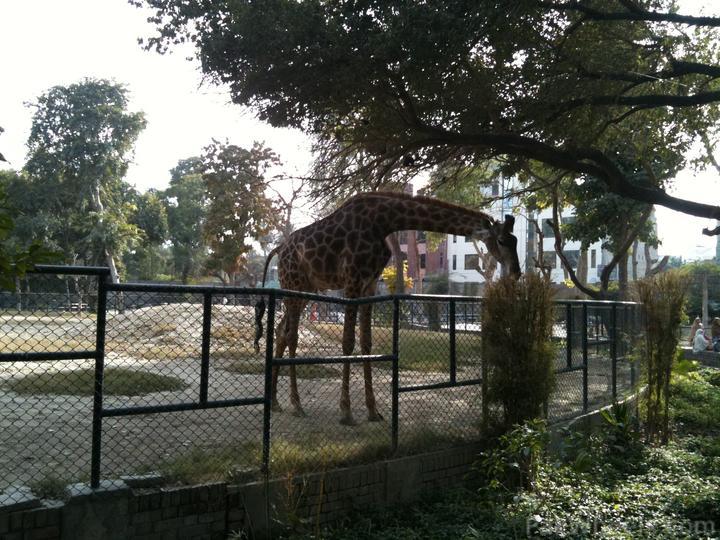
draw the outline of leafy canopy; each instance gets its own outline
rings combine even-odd
[[[717,30],[720,18],[679,15],[673,0],[586,0],[574,1],[520,0],[498,6],[498,2],[368,0],[347,2],[277,0],[273,2],[178,0],[130,0],[155,8],[158,34],[145,43],[162,51],[183,40],[194,43],[205,74],[230,87],[235,102],[253,106],[261,117],[276,126],[298,126],[317,136],[322,152],[350,165],[350,175],[338,172],[328,187],[342,187],[370,173],[380,180],[451,162],[467,166],[497,155],[509,155],[508,172],[517,171],[526,160],[537,160],[552,168],[596,177],[613,193],[651,204],[659,204],[698,216],[720,217],[718,207],[673,198],[660,185],[632,183],[614,158],[614,142],[624,139],[642,159],[649,159],[661,148],[683,156],[696,136],[716,129],[720,94]]]

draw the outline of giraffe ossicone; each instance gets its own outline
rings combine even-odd
[[[392,233],[404,230],[419,230],[467,236],[481,240],[493,256],[501,263],[503,274],[521,275],[517,251],[517,239],[513,234],[514,218],[506,215],[504,222],[499,222],[487,214],[432,198],[385,192],[371,192],[357,195],[349,199],[330,215],[294,232],[267,256],[263,277],[264,285],[270,260],[277,253],[279,282],[283,289],[314,293],[326,290],[343,290],[346,298],[358,298],[373,295],[380,275],[390,259],[391,253],[385,238]],[[284,313],[275,330],[275,358],[281,358],[287,349],[289,358],[296,357],[300,316],[307,303],[303,298],[284,297]],[[342,345],[343,355],[350,356],[355,348],[355,328],[359,314],[361,355],[369,355],[372,348],[371,323],[372,304],[346,305]],[[349,394],[350,364],[344,363],[340,400],[341,424],[354,425]],[[369,421],[383,420],[378,412],[374,395],[370,361],[363,363],[365,383],[365,399]],[[295,365],[290,367],[290,399],[295,415],[304,415],[298,391]],[[265,301],[260,301],[256,307],[256,325],[255,348],[259,350]],[[274,410],[280,410],[277,395],[278,368],[274,366],[272,376],[272,405]]]

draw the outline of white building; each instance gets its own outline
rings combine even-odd
[[[555,250],[554,244],[555,240],[553,230],[547,222],[552,219],[552,209],[545,209],[536,215],[528,216],[525,209],[519,206],[515,200],[500,200],[494,202],[486,212],[502,222],[505,214],[513,214],[516,219],[514,233],[518,240],[518,253],[522,271],[533,270],[538,252],[537,247],[538,236],[535,230],[533,219],[543,228],[543,262],[551,267],[551,281],[555,283],[563,283],[568,277]],[[478,253],[471,239],[460,236],[448,235],[447,242],[447,268],[451,294],[479,295],[484,277],[477,271],[478,263]],[[613,254],[602,247],[602,242],[598,241],[588,247],[586,262],[587,266],[587,283],[599,283],[602,270],[612,260]],[[635,274],[638,278],[645,276],[647,265],[645,245],[640,241],[634,257],[636,266],[633,273],[633,257],[628,258],[628,279],[632,280]],[[576,272],[580,257],[580,242],[565,239],[564,252]],[[574,209],[565,209],[560,216],[564,224],[574,219]],[[495,185],[488,190],[488,196],[496,196],[509,186]],[[651,265],[658,261],[657,250],[650,246],[649,251]],[[611,280],[617,280],[618,270],[616,267],[611,276]],[[477,242],[482,251],[486,251],[485,245]],[[497,268],[496,277],[501,271]]]

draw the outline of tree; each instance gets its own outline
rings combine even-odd
[[[5,181],[8,175],[13,175],[0,170],[0,289],[11,290],[17,288],[17,280],[22,277],[37,264],[57,261],[59,254],[49,249],[38,241],[23,241],[17,237],[14,220],[15,210],[9,206],[5,190]]]
[[[679,269],[684,280],[689,283],[686,310],[687,314],[691,320],[700,315],[706,323],[711,319],[720,315],[720,267],[712,261],[704,261],[684,265]]]
[[[203,236],[210,250],[207,267],[225,283],[234,281],[234,276],[245,267],[247,254],[252,250],[251,240],[257,240],[266,235],[280,222],[272,200],[265,193],[267,185],[265,175],[270,166],[279,164],[279,159],[271,150],[256,142],[250,150],[232,144],[214,142],[205,148],[202,158],[202,175],[209,204],[203,227]]]
[[[720,218],[720,207],[672,197],[663,186],[633,183],[614,160],[612,142],[623,138],[648,155],[662,147],[682,155],[702,133],[716,134],[720,93],[718,58],[720,18],[678,14],[674,0],[525,0],[503,4],[488,0],[471,3],[436,0],[409,2],[402,0],[347,2],[283,2],[155,0],[130,0],[132,4],[152,6],[159,32],[144,45],[162,51],[180,41],[194,42],[204,72],[216,81],[229,85],[235,103],[253,106],[271,125],[301,127],[316,136],[324,153],[346,161],[352,169],[328,179],[327,190],[372,174],[379,181],[452,161],[466,165],[506,154],[510,173],[531,159],[555,170],[598,178],[611,193],[647,204],[658,204],[698,217]]]
[[[169,187],[162,194],[167,213],[168,227],[168,236],[170,241],[175,275],[179,276],[183,283],[187,283],[190,278],[198,275],[199,271],[203,268],[207,257],[207,250],[203,237],[203,225],[207,216],[209,202],[206,194],[205,185],[201,176],[202,166],[200,157],[193,157],[179,162],[177,166],[171,170],[171,178]]]
[[[126,200],[127,189],[122,180],[127,170],[134,144],[145,123],[143,113],[129,112],[127,90],[122,85],[104,80],[86,79],[79,83],[51,88],[31,105],[34,109],[31,131],[28,141],[28,159],[24,168],[36,190],[42,193],[39,212],[56,219],[55,225],[47,231],[53,242],[60,246],[67,261],[74,263],[81,260],[87,264],[105,262],[110,268],[113,281],[117,281],[119,276],[116,259],[138,235],[137,228],[127,221],[131,209]]]
[[[168,225],[167,210],[158,191],[152,189],[142,194],[133,191],[131,195],[134,211],[130,219],[131,223],[141,231],[141,237],[134,249],[126,254],[124,260],[128,276],[132,278],[143,280],[154,280],[161,274],[166,274],[167,268],[167,250],[163,245],[168,238]]]

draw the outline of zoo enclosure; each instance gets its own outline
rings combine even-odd
[[[73,318],[77,313],[91,316],[95,343],[92,348],[68,341],[51,349],[40,343],[29,350],[21,350],[14,341],[3,341],[0,363],[11,366],[52,364],[85,361],[92,364],[93,378],[89,479],[92,486],[98,487],[102,474],[104,423],[133,417],[143,419],[164,414],[244,408],[262,419],[261,424],[247,422],[248,431],[261,431],[260,466],[266,473],[272,467],[271,446],[285,444],[282,436],[273,441],[272,433],[282,433],[282,424],[273,429],[271,409],[271,374],[273,366],[325,366],[368,361],[375,365],[390,364],[388,394],[390,421],[371,433],[375,436],[384,430],[391,452],[398,448],[401,429],[401,397],[411,395],[430,396],[421,401],[439,400],[440,392],[476,388],[473,399],[482,394],[482,364],[478,349],[482,303],[481,298],[421,295],[382,296],[359,299],[347,299],[275,289],[123,283],[111,284],[107,268],[42,266],[35,272],[41,276],[69,275],[77,289],[71,293],[66,280],[64,292],[44,293],[36,291],[21,297],[7,293],[2,298],[3,314],[42,311],[57,318],[63,309]],[[590,404],[604,404],[635,385],[635,365],[628,361],[632,336],[637,333],[639,312],[635,303],[564,301],[557,302],[553,340],[559,345],[556,369],[558,382],[554,401],[546,407],[546,414],[553,421],[588,410]],[[122,314],[151,305],[172,316],[174,308],[182,302],[202,307],[193,322],[201,327],[199,352],[199,363],[191,365],[197,384],[190,390],[162,401],[131,400],[108,403],[105,385],[108,335],[115,342],[122,341],[124,328],[108,329],[108,313],[116,320]],[[261,372],[256,374],[263,384],[243,388],[242,394],[211,400],[212,343],[223,339],[214,322],[228,302],[245,316],[245,324],[257,299],[264,298],[268,304]],[[381,354],[346,357],[321,348],[321,340],[333,336],[326,334],[309,334],[318,342],[293,359],[273,356],[274,331],[280,301],[291,296],[308,301],[307,324],[337,332],[342,323],[342,308],[348,305],[374,305],[373,324]],[[425,369],[422,357],[444,339],[439,356],[446,356],[443,368],[431,367],[432,377],[417,377],[416,373]],[[401,338],[414,334],[427,338],[419,348],[401,347]],[[420,401],[408,401],[402,425],[410,425],[414,416],[423,417],[415,411]],[[2,426],[5,434],[0,446],[9,445],[14,421]],[[608,381],[604,390],[589,382],[591,377]],[[292,431],[308,429],[308,423],[285,426]],[[3,396],[10,404],[17,403],[12,389]],[[13,375],[2,375],[4,388]],[[79,288],[78,279],[94,281]],[[236,340],[247,340],[248,336],[236,335]],[[17,323],[22,323],[24,315],[18,315]],[[125,335],[127,342],[135,336]],[[28,400],[43,400],[34,396]]]

